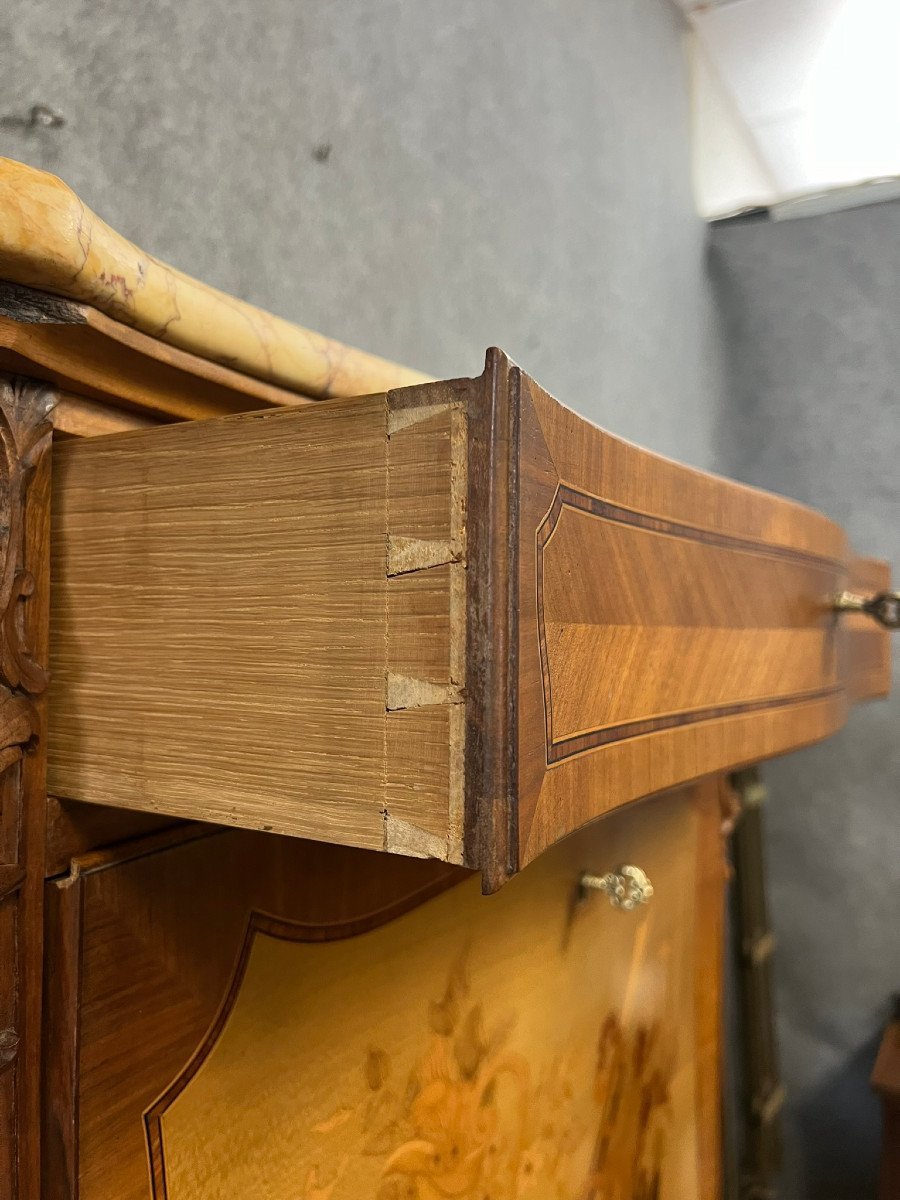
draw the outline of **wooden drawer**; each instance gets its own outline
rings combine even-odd
[[[106,226],[57,179],[0,159],[0,408],[4,425],[0,541],[4,557],[0,661],[4,721],[0,834],[0,1187],[23,1200],[338,1200],[548,1195],[712,1200],[719,1195],[718,1012],[723,877],[717,783],[687,783],[822,737],[841,724],[850,702],[888,689],[886,635],[859,612],[835,616],[837,591],[868,597],[888,584],[883,564],[853,558],[838,527],[800,506],[663,461],[600,431],[558,404],[496,350],[480,378],[437,382],[225,297],[143,253]],[[578,881],[631,861],[648,872],[657,892],[649,907],[623,914]]]
[[[290,1200],[425,1197],[613,1196],[689,1200],[718,1198],[718,1009],[723,865],[717,788],[707,785],[637,805],[567,839],[495,897],[483,899],[476,879],[458,868],[237,831],[186,830],[75,860],[68,876],[47,884],[49,969],[46,1194],[71,1200]],[[584,869],[602,872],[625,861],[642,866],[656,887],[652,902],[637,911],[616,911],[600,893],[583,900],[577,884]]]
[[[62,443],[54,455],[49,784],[56,795],[445,860],[481,869],[492,889],[569,831],[637,797],[821,738],[842,724],[850,701],[888,689],[887,636],[863,615],[835,616],[832,597],[847,586],[870,594],[888,584],[882,564],[854,559],[840,529],[810,509],[658,458],[602,432],[553,400],[499,352],[491,352],[481,378],[415,386],[384,394]]]

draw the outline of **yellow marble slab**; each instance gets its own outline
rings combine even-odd
[[[182,349],[266,381],[316,397],[361,395],[424,382],[429,377],[310,331],[203,284],[141,250],[101,221],[58,177],[12,160],[0,157],[0,279],[46,291],[92,305],[114,319]]]

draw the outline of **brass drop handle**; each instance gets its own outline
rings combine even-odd
[[[583,895],[590,890],[605,892],[612,906],[629,912],[639,905],[646,904],[653,895],[654,889],[647,876],[639,867],[626,863],[603,875],[597,875],[587,872],[582,873],[580,880],[580,889]]]
[[[870,616],[886,628],[893,630],[900,629],[900,591],[884,591],[868,598],[848,591],[842,591],[835,596],[833,607],[838,612],[861,612]]]

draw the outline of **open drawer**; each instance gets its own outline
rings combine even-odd
[[[560,405],[498,351],[490,351],[482,377],[415,386],[373,395],[61,443],[54,451],[49,789],[60,796],[444,860],[480,869],[492,889],[558,839],[615,806],[686,781],[783,752],[833,732],[855,698],[883,694],[889,686],[886,634],[863,613],[836,614],[834,597],[845,590],[869,596],[888,586],[884,565],[852,557],[841,530],[821,515],[786,500],[677,465],[614,438]]]

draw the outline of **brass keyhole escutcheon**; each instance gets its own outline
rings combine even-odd
[[[870,616],[884,627],[891,630],[900,629],[900,591],[884,591],[868,597],[847,591],[842,591],[835,596],[833,606],[836,612],[860,612]]]
[[[630,911],[639,906],[648,903],[654,892],[653,886],[642,868],[626,863],[603,875],[598,875],[588,872],[582,872],[579,883],[582,896],[593,890],[605,893],[611,905],[624,911]]]

